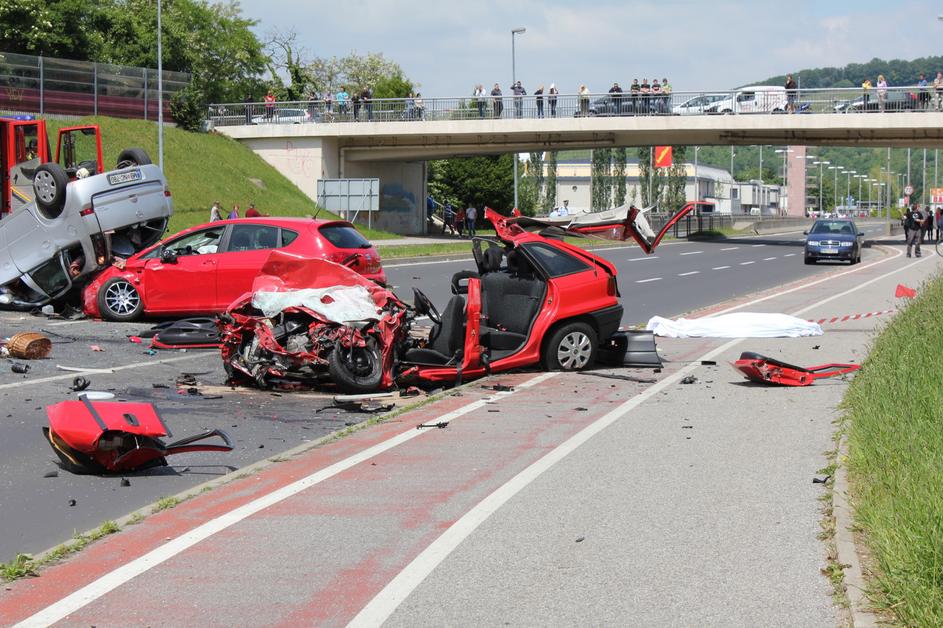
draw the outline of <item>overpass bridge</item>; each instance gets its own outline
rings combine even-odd
[[[534,97],[522,100],[519,118],[516,107],[507,107],[496,117],[492,99],[485,111],[458,99],[429,99],[418,114],[403,100],[373,101],[369,114],[362,104],[355,118],[352,109],[329,111],[323,102],[279,103],[274,111],[261,105],[225,105],[225,114],[220,115],[221,105],[210,111],[217,130],[246,145],[288,177],[307,195],[316,200],[317,180],[335,178],[379,178],[381,182],[381,210],[374,225],[401,233],[422,232],[425,222],[422,199],[426,198],[426,160],[532,151],[661,145],[785,145],[808,146],[943,147],[943,114],[932,101],[921,107],[917,94],[902,91],[911,106],[875,111],[867,100],[857,113],[852,100],[835,97],[843,90],[828,90],[828,95],[813,101],[817,106],[801,103],[804,113],[784,114],[779,110],[723,115],[665,115],[689,94],[672,94],[659,111],[647,108],[643,113],[596,115],[590,109],[611,96],[604,95],[589,104],[575,96],[561,97],[556,117],[537,117]],[[796,177],[805,178],[804,163]],[[514,98],[503,98],[515,106]]]

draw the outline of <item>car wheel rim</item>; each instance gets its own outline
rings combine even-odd
[[[557,359],[561,367],[565,370],[576,370],[585,367],[588,363],[591,355],[592,347],[589,337],[585,333],[576,331],[565,335],[558,347],[557,354]]]
[[[38,197],[45,203],[51,203],[55,197],[57,190],[57,185],[52,175],[45,171],[41,171],[35,174],[34,183],[34,187]]]
[[[109,286],[105,294],[105,304],[112,313],[120,315],[125,315],[129,314],[137,309],[140,303],[140,298],[135,288],[126,282],[117,282]]]

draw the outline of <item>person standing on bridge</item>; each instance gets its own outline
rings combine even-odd
[[[548,93],[548,97],[547,99],[551,117],[556,117],[556,110],[557,102],[558,90],[555,85],[555,83],[551,83]]]
[[[669,83],[667,78],[663,78],[662,83],[662,97],[663,103],[662,108],[665,113],[671,113],[671,98],[672,88]]]
[[[344,116],[347,112],[347,104],[349,100],[349,94],[347,91],[346,86],[342,85],[339,91],[336,95],[336,101],[338,108],[338,115]]]
[[[639,104],[640,86],[639,82],[637,78],[635,78],[629,88],[630,94],[630,100],[632,105],[632,109],[635,114],[639,111]]]
[[[479,84],[475,88],[473,95],[474,96],[478,112],[479,118],[483,120],[486,103],[486,93],[483,85]]]
[[[938,111],[943,109],[943,72],[938,72],[933,82],[933,86],[935,94],[935,107]]]
[[[929,85],[923,73],[920,73],[917,85],[919,93],[918,96],[919,108],[925,110],[929,109],[930,96],[929,91]]]
[[[870,95],[870,91],[873,87],[871,82],[869,78],[865,78],[861,85],[863,94],[862,105],[862,111],[867,111],[869,102]]]
[[[373,92],[371,87],[367,86],[363,88],[360,94],[360,100],[366,111],[367,118],[368,122],[373,120]]]
[[[786,77],[785,87],[787,98],[786,112],[790,113],[796,113],[797,95],[797,84],[792,75],[790,74]]]
[[[877,93],[879,108],[879,112],[884,112],[886,105],[888,89],[888,84],[884,76],[882,74],[878,76],[877,83]]]
[[[495,83],[493,89],[491,90],[491,94],[493,102],[493,118],[501,118],[503,111],[503,98],[502,92],[498,83]]]
[[[544,118],[544,86],[540,85],[538,89],[534,92],[537,112],[537,118]]]
[[[276,100],[272,90],[269,90],[264,98],[265,116],[266,121],[272,121],[275,111],[275,104]]]
[[[590,92],[585,84],[581,84],[578,94],[580,115],[587,116],[589,112],[589,98]]]
[[[521,82],[518,79],[512,87],[512,91],[514,95],[514,100],[515,118],[522,119],[523,109],[523,96],[527,94],[526,90],[522,86]]]
[[[613,107],[618,116],[623,113],[622,101],[623,99],[623,91],[618,82],[614,82],[612,87],[609,90],[610,97],[612,101]]]

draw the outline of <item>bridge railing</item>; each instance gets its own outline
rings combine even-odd
[[[717,91],[674,91],[668,94],[610,93],[542,95],[466,97],[351,100],[344,102],[317,99],[291,102],[261,103],[226,103],[210,105],[207,112],[209,122],[214,126],[270,124],[289,124],[444,121],[632,116],[797,114],[862,114],[943,110],[943,90],[913,86],[881,88],[805,89],[788,92],[778,85]]]

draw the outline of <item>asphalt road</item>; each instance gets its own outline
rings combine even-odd
[[[365,419],[365,415],[332,408],[329,397],[225,388],[225,374],[216,351],[164,352],[154,356],[144,354],[145,346],[129,343],[126,337],[151,325],[115,324],[90,321],[59,321],[0,311],[0,337],[20,332],[43,330],[57,334],[51,359],[32,362],[29,374],[15,375],[3,364],[0,394],[5,412],[0,412],[0,505],[4,532],[0,537],[0,563],[12,559],[18,552],[38,552],[153,502]],[[643,322],[653,315],[674,316],[739,295],[744,295],[823,271],[826,265],[815,267],[802,264],[801,233],[713,242],[667,242],[657,249],[655,255],[644,257],[637,247],[617,247],[598,252],[618,265],[626,324]],[[178,438],[210,428],[223,428],[233,437],[237,448],[229,454],[197,453],[170,458],[170,466],[127,476],[131,486],[121,486],[121,477],[74,476],[57,468],[55,457],[39,430],[48,423],[44,407],[75,396],[68,388],[77,373],[63,373],[56,365],[116,369],[112,374],[84,374],[93,381],[91,389],[111,391],[120,399],[154,402]],[[450,275],[473,264],[470,259],[397,261],[386,265],[389,280],[401,297],[412,301],[410,286],[418,285],[442,310],[448,300]],[[180,394],[174,381],[185,372],[196,373],[202,395]],[[864,228],[876,234],[878,226]]]

